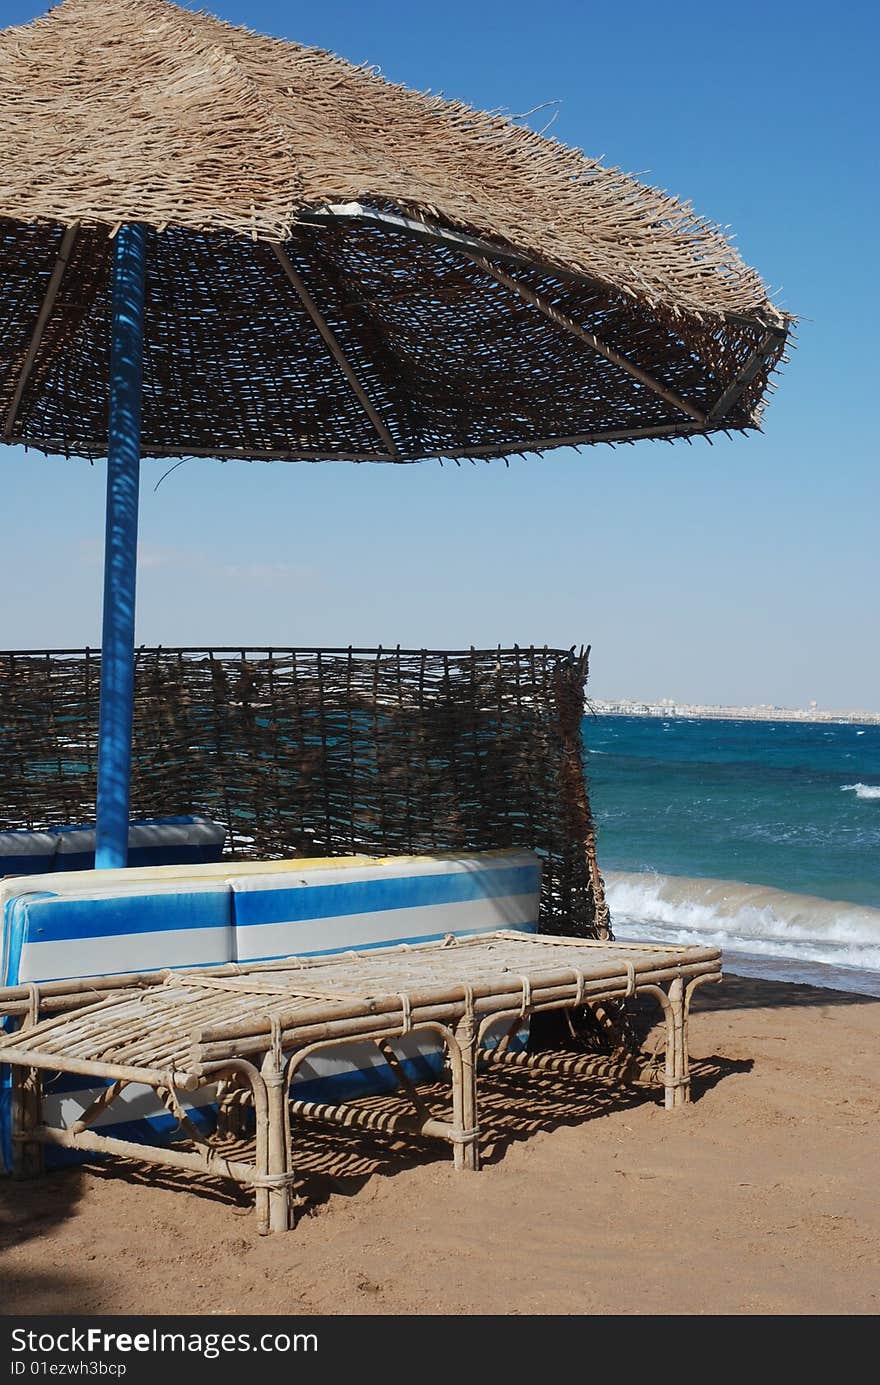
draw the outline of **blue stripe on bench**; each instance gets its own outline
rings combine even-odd
[[[45,943],[91,937],[100,937],[224,927],[231,926],[231,901],[229,892],[222,885],[210,890],[203,889],[192,893],[143,894],[100,898],[31,897],[25,902],[28,913],[28,943]]]
[[[280,922],[292,923],[352,915],[449,904],[530,894],[539,890],[540,869],[537,865],[414,876],[388,876],[346,883],[314,885],[304,880],[300,886],[280,880],[274,888],[246,888],[250,881],[234,886],[234,910],[236,927],[248,927]]]

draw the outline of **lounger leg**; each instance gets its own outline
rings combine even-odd
[[[720,972],[707,975],[698,976],[692,979],[684,989],[682,1011],[681,1036],[681,1069],[683,1100],[686,1104],[690,1102],[689,1028],[690,1008],[694,992],[702,985],[710,983],[718,984],[722,979]]]
[[[40,1176],[44,1171],[44,1147],[39,1141],[28,1140],[28,1134],[42,1123],[42,1072],[37,1069],[27,1069],[15,1066],[13,1070],[13,1090],[12,1094],[14,1142],[13,1146],[14,1176],[19,1179],[27,1179]]]
[[[657,998],[663,1010],[666,1034],[664,1078],[664,1106],[667,1111],[679,1106],[681,1062],[680,1057],[683,1032],[683,1003],[681,978],[675,978],[667,990],[658,985],[647,985],[641,988],[641,994],[651,994]]]
[[[667,1099],[666,1105],[676,1108],[689,1102],[689,1087],[690,1083],[687,1057],[684,994],[684,984],[681,977],[677,977],[669,987],[669,999],[671,1015],[672,1041],[672,1081],[671,1102]],[[667,1054],[667,1074],[669,1071],[669,1054]],[[671,1094],[667,1091],[667,1098]]]
[[[268,1191],[268,1211],[269,1229],[271,1233],[286,1231],[292,1226],[289,1176],[290,1170],[290,1157],[286,1135],[286,1082],[283,1062],[276,1061],[274,1053],[269,1052],[263,1064],[262,1074],[267,1090],[268,1103],[267,1156],[268,1173],[270,1178],[279,1180],[270,1184]]]
[[[672,981],[667,991],[658,985],[645,985],[640,988],[640,995],[650,994],[656,997],[663,1009],[666,1031],[666,1047],[664,1076],[665,1094],[665,1109],[675,1109],[690,1102],[690,1081],[687,1042],[687,1022],[691,990],[704,978],[696,978],[686,990],[683,979],[679,976]]]
[[[268,1103],[265,1084],[261,1076],[255,1072],[251,1080],[254,1099],[255,1137],[255,1171],[258,1179],[265,1179],[269,1172]],[[269,1215],[269,1190],[267,1182],[257,1182],[255,1189],[255,1205],[258,1235],[268,1235],[270,1230]]]
[[[461,1063],[453,1065],[453,1123],[457,1137],[453,1147],[455,1168],[478,1171],[480,1167],[477,1124],[477,1059],[476,1034],[473,1014],[467,1013],[459,1022],[455,1029],[455,1037],[461,1054]]]

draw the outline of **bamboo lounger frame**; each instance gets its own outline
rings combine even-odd
[[[671,1109],[689,1101],[688,1015],[695,988],[721,979],[721,953],[716,949],[591,941],[503,932],[307,959],[19,985],[0,990],[0,1014],[20,1018],[23,1025],[0,1042],[0,1061],[14,1066],[13,1136],[19,1175],[41,1171],[43,1145],[52,1144],[231,1179],[254,1190],[259,1232],[286,1231],[293,1223],[293,1123],[310,1120],[420,1135],[450,1143],[456,1169],[479,1169],[477,1067],[534,1066],[574,1076],[591,1072],[630,1080],[638,1070],[638,1060],[508,1052],[508,1042],[529,1015],[648,994],[660,1002],[666,1025],[665,1106]],[[412,1101],[412,1116],[377,1111],[366,1102],[323,1104],[286,1098],[295,1074],[308,1057],[354,1041],[375,1043]],[[189,1137],[193,1148],[155,1147],[96,1133],[89,1127],[131,1082],[150,1086]],[[391,1041],[420,1031],[438,1035],[445,1047],[451,1079],[452,1119],[432,1113],[401,1067]],[[180,1094],[217,1087],[220,1124],[229,1133],[242,1100],[253,1102],[256,1135],[252,1157],[234,1158],[198,1131],[184,1110]],[[42,1075],[46,1071],[80,1074],[110,1082],[70,1129],[51,1128],[41,1121]],[[493,1047],[486,1043],[489,1029],[507,1020],[506,1032]]]

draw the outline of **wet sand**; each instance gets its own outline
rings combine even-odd
[[[307,1206],[295,1232],[259,1239],[247,1205],[218,1184],[185,1193],[173,1178],[135,1170],[78,1169],[28,1183],[0,1182],[3,1313],[45,1313],[864,1314],[880,1310],[880,1206],[875,1192],[880,1158],[880,1000],[812,987],[728,976],[722,986],[699,992],[691,1027],[695,1100],[682,1112],[664,1113],[657,1093],[528,1073],[485,1079],[482,1103],[484,1172],[456,1175],[437,1148],[398,1148],[341,1131],[307,1131],[299,1160]]]

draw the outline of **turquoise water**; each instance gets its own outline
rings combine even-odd
[[[597,822],[599,855],[618,935],[650,929],[656,937],[721,941],[727,951],[800,964],[801,978],[880,991],[880,726],[605,716],[585,718],[583,726],[592,803]],[[829,968],[843,969],[844,975],[831,978]]]

